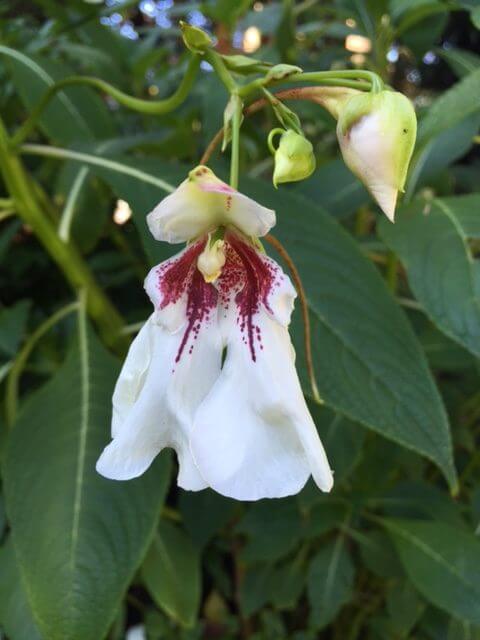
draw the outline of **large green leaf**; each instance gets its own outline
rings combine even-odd
[[[461,78],[476,70],[480,64],[480,56],[470,51],[453,47],[448,49],[440,48],[436,50],[439,55],[445,59],[457,76]]]
[[[200,602],[201,591],[200,560],[198,552],[185,532],[172,524],[162,520],[159,526],[143,565],[142,572],[145,584],[156,604],[175,620],[187,627],[193,627]]]
[[[9,439],[5,462],[5,480],[8,512],[19,567],[31,609],[42,635],[50,640],[100,640],[105,637],[124,593],[149,544],[165,495],[169,473],[168,460],[158,460],[142,478],[123,483],[108,480],[95,473],[95,462],[108,438],[112,389],[119,364],[100,344],[81,317],[79,321],[78,333],[68,357],[54,378],[28,400],[20,414]]]
[[[309,179],[302,181],[295,186],[295,190],[322,207],[335,217],[340,218],[348,216],[370,200],[370,196],[360,181],[348,169],[342,159],[338,158],[320,166]]]
[[[404,567],[411,581],[425,598],[454,616],[477,625],[480,624],[480,541],[474,535],[437,521],[399,520],[390,520],[384,519],[382,523],[392,538]]]
[[[428,110],[419,123],[416,148],[412,162],[406,189],[408,195],[412,196],[425,165],[430,163],[433,157],[435,162],[437,157],[442,155],[442,151],[450,154],[452,158],[458,157],[458,153],[466,151],[468,140],[463,139],[468,134],[469,129],[468,124],[464,132],[460,126],[465,119],[472,118],[471,125],[475,127],[474,115],[479,113],[480,107],[477,100],[472,100],[472,96],[480,93],[480,70],[477,69],[464,77],[452,87],[441,95]],[[448,135],[449,130],[456,130],[460,137],[459,141],[455,140],[456,134]],[[438,141],[439,136],[443,138]]]
[[[56,94],[42,114],[39,121],[42,129],[49,138],[67,144],[75,140],[90,140],[112,136],[115,132],[112,117],[104,103],[96,92],[86,86],[71,86]],[[39,56],[28,56],[24,53],[5,46],[0,46],[0,56],[7,64],[14,84],[26,108],[30,110],[37,104],[49,87],[59,80],[74,74],[67,66]]]
[[[480,106],[477,100],[472,99],[472,96],[478,95],[480,91],[480,69],[477,69],[466,76],[438,98],[420,122],[418,131],[417,144],[420,148],[433,138],[448,129],[454,126],[472,114],[480,111]]]
[[[24,587],[22,583],[12,542],[10,538],[0,549],[0,626],[12,640],[42,640],[33,619],[28,603]]]
[[[344,536],[338,536],[335,540],[322,547],[314,557],[309,567],[308,580],[308,595],[311,609],[310,624],[316,628],[322,628],[334,619],[343,605],[349,601],[353,594],[354,568],[353,564],[345,544]]]
[[[415,295],[435,324],[443,331],[472,352],[475,356],[480,356],[480,273],[469,246],[467,238],[471,233],[479,233],[478,213],[480,205],[480,196],[467,196],[438,199],[431,202],[417,201],[407,208],[400,210],[395,226],[382,221],[379,228],[382,236],[391,249],[399,255],[407,271],[409,283]]]
[[[275,232],[290,252],[302,277],[311,311],[314,356],[319,390],[326,403],[348,417],[369,427],[390,439],[427,456],[440,466],[452,485],[455,481],[448,422],[440,397],[429,372],[425,358],[408,322],[389,292],[378,272],[360,252],[358,246],[347,233],[320,208],[302,198],[286,192],[279,193],[263,182],[246,180],[247,192],[265,205],[277,210],[277,225]],[[297,350],[301,362],[302,349]]]

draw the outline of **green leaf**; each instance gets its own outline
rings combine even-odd
[[[380,223],[379,229],[382,237],[391,249],[399,255],[406,269],[410,286],[416,297],[436,326],[478,357],[480,353],[480,272],[471,252],[467,239],[467,233],[462,223],[478,231],[479,225],[473,218],[480,204],[480,196],[470,196],[465,199],[461,197],[438,199],[428,203],[418,200],[407,208],[400,211],[395,225]]]
[[[353,594],[354,568],[353,564],[345,544],[344,536],[338,536],[336,540],[328,543],[315,555],[310,565],[308,575],[308,597],[311,611],[310,618],[310,624],[318,629],[325,627],[335,618],[342,607],[349,602]]]
[[[245,180],[246,192],[264,205],[274,208],[278,214],[275,233],[285,245],[295,262],[304,284],[311,312],[314,358],[319,391],[326,404],[353,420],[370,428],[388,438],[433,460],[443,471],[453,487],[456,475],[453,465],[448,422],[440,397],[428,369],[424,354],[403,313],[395,302],[375,267],[361,254],[357,245],[345,231],[320,208],[300,197],[283,190],[276,192],[261,181]],[[297,357],[302,372],[303,348],[298,344]]]
[[[461,78],[478,69],[480,65],[480,56],[470,51],[453,47],[448,49],[440,48],[436,49],[436,53],[445,59],[456,75]]]
[[[480,105],[477,100],[472,100],[472,96],[480,94],[480,69],[477,69],[469,74],[440,96],[433,104],[419,123],[417,142],[417,148],[424,146],[431,139],[446,130],[454,126],[472,114],[480,111]]]
[[[187,627],[193,627],[197,616],[201,593],[200,560],[198,554],[188,536],[179,528],[162,519],[142,567],[142,575],[146,586],[155,603],[160,607],[170,616],[181,624]]]
[[[381,530],[370,530],[367,535],[360,534],[356,540],[359,544],[360,556],[364,565],[375,575],[384,578],[403,578],[404,572],[390,538]]]
[[[165,459],[158,460],[142,478],[123,483],[108,480],[95,473],[95,462],[109,438],[111,395],[119,364],[100,344],[81,316],[75,341],[64,364],[50,381],[30,398],[22,409],[9,439],[5,462],[6,504],[20,571],[31,609],[42,635],[50,640],[99,640],[105,636],[118,608],[121,599],[148,546],[167,488],[169,469]]]
[[[182,491],[179,498],[179,506],[185,528],[194,544],[200,549],[204,547],[211,538],[223,528],[232,517],[238,506],[237,502],[216,493],[210,489],[206,489],[200,492],[196,492]]]
[[[10,307],[6,307],[0,310],[0,351],[9,356],[15,356],[17,352],[20,343],[24,335],[25,331],[31,304],[30,300],[23,300]]]
[[[335,472],[335,482],[337,486],[349,476],[358,462],[361,454],[365,432],[359,429],[359,425],[349,420],[343,416],[311,402],[309,408],[318,429],[322,436],[322,441],[329,454],[329,459]]]
[[[298,544],[301,535],[302,525],[295,499],[289,498],[280,501],[264,500],[254,503],[237,525],[237,531],[246,535],[248,540],[242,551],[242,560],[247,563],[253,563],[263,561],[273,561],[286,555]]]
[[[467,525],[463,519],[458,504],[446,493],[441,491],[433,485],[417,481],[400,482],[383,497],[374,501],[376,505],[381,506],[388,516],[399,518],[429,518],[438,520],[456,527],[465,529]]]
[[[10,538],[0,549],[0,626],[12,640],[42,640],[40,635],[33,619],[19,571],[12,542]]]
[[[414,165],[409,178],[408,190],[409,194],[425,184],[433,177],[437,175],[444,169],[463,156],[472,146],[474,137],[480,124],[480,113],[474,113],[459,123],[431,139],[423,148]]]
[[[295,190],[325,209],[336,218],[343,218],[353,213],[361,206],[367,203],[371,198],[362,184],[349,170],[342,159],[338,158],[320,166],[311,177],[296,184]]]
[[[394,584],[387,594],[387,610],[390,617],[391,629],[393,637],[405,638],[409,638],[413,628],[422,614],[425,606],[414,589],[409,582],[404,581]]]
[[[411,581],[421,594],[432,603],[456,617],[476,625],[480,624],[480,541],[474,535],[437,521],[427,521],[383,519],[382,523],[393,540],[402,563]]]
[[[76,140],[88,140],[113,136],[115,132],[112,116],[97,93],[89,88],[82,86],[71,86],[56,94],[40,117],[40,125],[47,136],[53,140],[66,144]],[[49,87],[59,80],[73,74],[67,66],[39,56],[28,56],[22,52],[5,46],[0,46],[0,56],[6,56],[12,76],[12,80],[27,110],[31,110],[39,101]]]

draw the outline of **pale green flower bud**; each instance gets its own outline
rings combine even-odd
[[[316,164],[312,144],[303,136],[290,129],[284,132],[281,137],[279,145],[274,153],[275,165],[273,179],[274,187],[281,183],[299,181],[308,177],[313,173]],[[279,130],[274,130],[274,133]]]
[[[214,43],[208,34],[203,30],[197,27],[191,25],[183,21],[180,21],[180,26],[184,43],[188,49],[197,54],[204,54],[208,49],[212,47]]]
[[[386,215],[393,223],[398,191],[403,191],[409,164],[412,155],[416,137],[417,124],[414,109],[407,97],[400,93],[385,90],[377,93],[364,93],[352,96],[345,104],[339,115],[337,127],[337,135],[344,161],[353,173],[362,181]]]

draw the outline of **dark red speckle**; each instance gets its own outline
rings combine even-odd
[[[162,296],[162,300],[160,304],[160,310],[179,301],[182,296],[186,296],[186,326],[175,360],[178,363],[187,345],[189,344],[188,353],[192,354],[193,348],[192,340],[196,339],[203,323],[208,322],[211,312],[217,305],[218,293],[214,286],[206,282],[197,267],[197,260],[205,245],[205,241],[200,241],[188,248],[180,257],[162,264],[157,270],[158,278],[158,287]]]

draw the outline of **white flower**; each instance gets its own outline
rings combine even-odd
[[[305,402],[294,365],[295,354],[287,331],[296,294],[289,279],[275,262],[258,251],[254,243],[244,235],[241,206],[232,226],[228,218],[219,216],[218,224],[227,225],[221,249],[225,260],[215,281],[209,282],[198,268],[209,239],[205,235],[172,258],[153,268],[146,278],[145,287],[155,310],[132,344],[115,389],[113,400],[112,440],[98,460],[97,471],[109,478],[124,480],[140,476],[164,447],[174,447],[179,461],[178,485],[186,489],[199,490],[209,486],[221,494],[242,500],[287,496],[299,492],[311,474],[322,491],[329,491],[333,483],[332,474],[316,429]],[[257,225],[267,231],[274,214],[234,191],[231,198],[246,203],[245,216],[249,225],[256,209]],[[167,199],[183,221],[184,213],[175,200],[177,194],[186,207],[184,183]],[[177,229],[175,216],[162,203],[154,210]],[[211,214],[205,209],[205,219]]]

